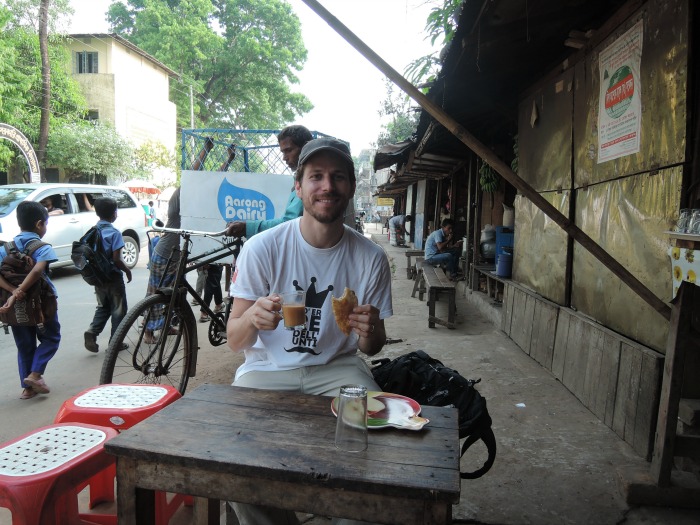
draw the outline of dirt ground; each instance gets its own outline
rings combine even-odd
[[[243,353],[235,353],[225,345],[214,347],[210,345],[208,341],[203,341],[200,333],[200,347],[197,363],[197,375],[189,380],[187,391],[189,391],[204,383],[219,384],[231,384],[236,370],[243,361]]]

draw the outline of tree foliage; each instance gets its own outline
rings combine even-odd
[[[377,140],[377,147],[410,139],[416,131],[419,115],[411,106],[409,97],[400,92],[396,94],[394,84],[387,80],[386,85],[387,95],[379,112],[381,116],[389,117],[388,122],[383,125]],[[427,37],[433,45],[440,39],[444,47],[450,43],[454,36],[460,11],[464,0],[432,0],[435,4],[430,13],[426,22],[426,28]],[[439,56],[436,52],[416,59],[408,65],[405,71],[407,78],[417,86],[427,89],[437,74],[441,63]]]
[[[9,28],[22,27],[33,32],[38,32],[39,24],[39,7],[41,0],[0,0],[0,5],[4,4],[13,15],[9,23]],[[51,0],[49,4],[49,31],[52,33],[62,32],[67,26],[69,17],[73,15],[74,11],[70,5],[70,0]]]
[[[390,80],[386,79],[385,82],[387,93],[386,97],[382,103],[382,107],[379,112],[380,116],[388,118],[388,122],[382,126],[383,128],[377,139],[377,147],[410,139],[415,132],[418,122],[418,115],[411,106],[411,102],[408,96],[401,91],[397,91],[395,86]]]
[[[95,182],[97,176],[101,176],[110,183],[124,182],[132,172],[132,149],[128,142],[119,135],[111,125],[79,121],[66,124],[52,129],[47,149],[47,164],[64,167],[68,180],[78,178],[82,175],[86,175],[90,178],[89,182]]]
[[[433,45],[440,40],[445,48],[452,40],[457,27],[459,14],[464,0],[433,0],[436,4],[432,9],[427,19],[425,28],[427,35]],[[442,63],[438,51],[419,58],[410,63],[405,70],[406,77],[416,85],[424,87],[434,80]]]
[[[176,159],[174,153],[170,152],[162,143],[156,141],[148,140],[135,149],[133,153],[133,176],[137,178],[150,179],[153,173],[157,170],[164,168],[174,172],[176,171]]]
[[[0,6],[0,80],[0,121],[16,127],[37,147],[38,142],[43,89],[38,35],[34,29],[17,23],[16,14]],[[48,44],[49,59],[52,66],[50,110],[50,127],[60,126],[64,123],[82,119],[86,111],[86,104],[79,87],[70,74],[70,58],[63,37],[50,34]],[[0,140],[0,169],[6,170],[17,154],[9,142]]]
[[[296,73],[302,68],[308,54],[302,40],[299,20],[285,0],[129,0],[112,3],[107,17],[112,30],[146,51],[181,75],[181,82],[171,82],[171,98],[178,106],[178,126],[189,127],[190,108],[189,85],[194,87],[194,112],[198,121],[195,127],[216,127],[260,129],[277,127],[311,110],[312,106],[306,96],[291,91],[290,86],[299,82]]]

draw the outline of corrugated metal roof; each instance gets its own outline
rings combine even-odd
[[[629,12],[644,3],[640,0],[521,0],[484,0],[464,2],[455,36],[447,50],[441,71],[428,93],[429,98],[442,106],[447,113],[485,144],[506,133],[513,134],[517,129],[517,108],[519,97],[547,74],[570,67],[587,46],[594,44],[596,31],[611,18],[624,4]],[[466,147],[446,129],[439,125],[433,126],[433,120],[427,112],[422,111],[417,132],[421,146],[418,151],[459,157],[466,153]]]
[[[632,12],[645,2],[638,0],[484,0],[463,2],[455,37],[443,54],[443,65],[427,96],[484,144],[508,141],[517,131],[517,107],[520,96],[548,74],[571,67],[588,47],[596,44],[595,32],[605,23],[615,23],[615,17],[622,16],[619,11],[624,5],[627,12]],[[423,110],[420,117],[415,142],[408,141],[383,147],[384,154],[375,159],[375,169],[397,163],[396,185],[400,181],[405,188],[412,179],[447,177],[460,168],[468,152],[467,147],[448,130],[433,120],[429,113]]]

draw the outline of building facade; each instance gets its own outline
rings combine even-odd
[[[116,34],[72,34],[67,44],[71,54],[72,74],[79,84],[88,103],[90,119],[111,122],[117,131],[136,148],[147,142],[157,142],[166,147],[169,152],[174,152],[177,144],[176,121],[176,105],[169,100],[169,79],[179,77],[176,73],[150,55]]]

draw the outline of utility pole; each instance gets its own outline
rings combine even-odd
[[[192,85],[189,86],[190,102],[190,127],[194,129],[194,108],[193,93],[193,89]]]

